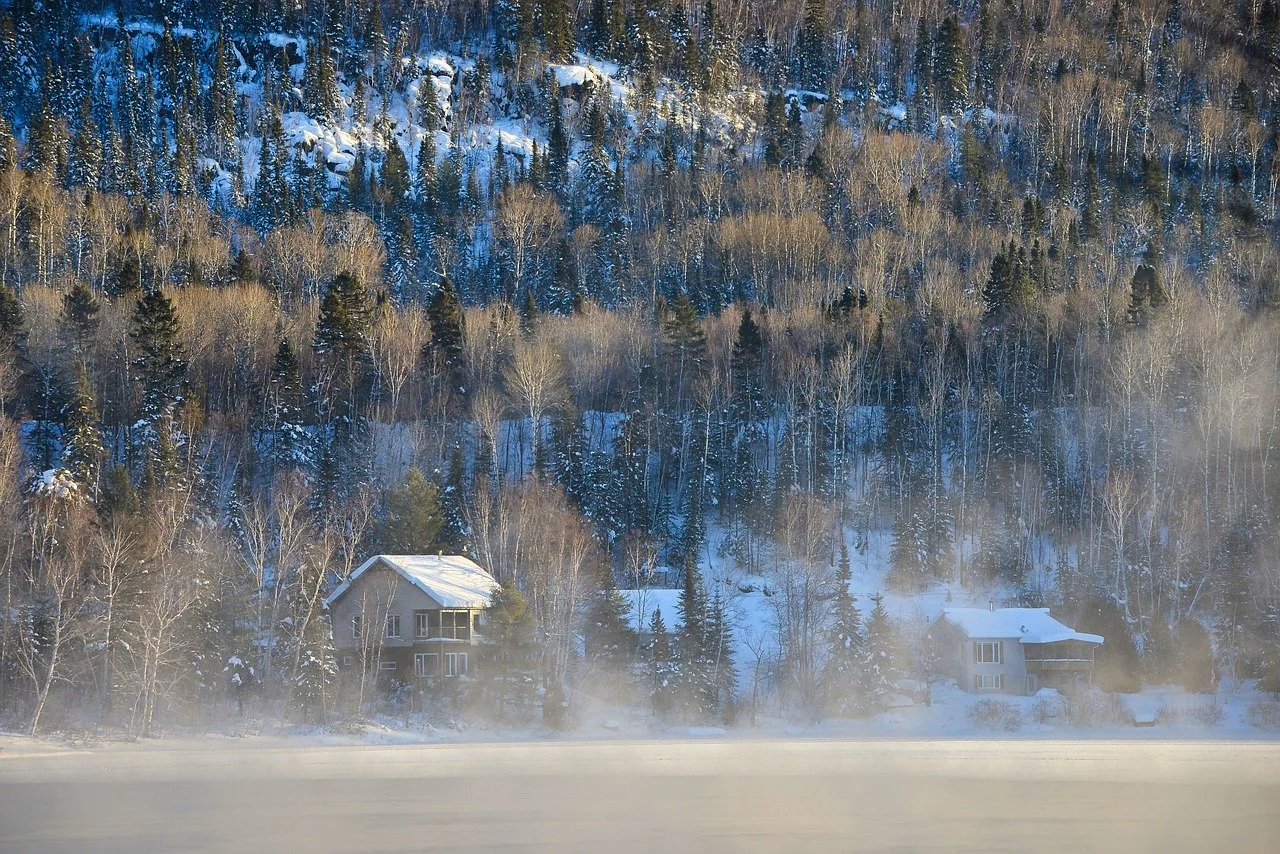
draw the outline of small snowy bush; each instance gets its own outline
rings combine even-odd
[[[1215,699],[1205,704],[1197,704],[1190,709],[1190,715],[1193,720],[1203,726],[1218,726],[1224,721],[1224,709]]]
[[[1021,712],[1017,706],[1007,701],[992,699],[983,699],[971,706],[968,712],[971,723],[978,727],[1009,732],[1015,731],[1021,728],[1023,722]]]
[[[1075,693],[1068,701],[1068,715],[1072,725],[1089,727],[1110,724],[1122,724],[1129,725],[1133,723],[1133,713],[1117,695],[1103,692],[1095,687]]]
[[[1256,700],[1246,710],[1246,721],[1252,726],[1264,729],[1280,730],[1280,703],[1270,700]]]
[[[1067,715],[1067,700],[1060,694],[1043,691],[1037,695],[1031,710],[1031,716],[1036,724],[1051,724],[1059,722],[1065,719]]]
[[[1154,717],[1154,723],[1162,726],[1166,726],[1181,723],[1185,720],[1186,716],[1184,708],[1179,705],[1166,703],[1162,703],[1157,710]]]

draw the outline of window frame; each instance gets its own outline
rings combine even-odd
[[[975,673],[973,677],[974,681],[974,692],[1000,691],[1004,691],[1004,675],[1001,673]],[[985,684],[991,682],[995,684]]]
[[[468,654],[464,652],[446,652],[444,661],[446,677],[453,677],[469,675],[469,667]],[[459,671],[459,662],[462,668]]]
[[[363,630],[363,616],[359,614],[354,614],[351,619],[351,628],[353,640],[362,640]]]
[[[439,664],[438,653],[432,652],[414,653],[414,676],[420,678],[431,678],[436,677],[439,673]]]
[[[397,662],[394,660],[381,660],[378,665],[378,669],[384,671],[391,671],[397,669]]]
[[[998,640],[992,641],[986,641],[974,640],[972,648],[973,664],[1003,664],[1003,641]]]
[[[399,614],[388,614],[384,624],[384,633],[383,638],[386,640],[396,640],[401,639],[401,618]]]

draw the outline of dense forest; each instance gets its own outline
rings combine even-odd
[[[473,556],[505,584],[492,635],[504,676],[474,689],[487,697],[533,685],[544,700],[608,682],[665,716],[728,717],[742,701],[732,665],[731,577],[764,578],[776,604],[775,637],[755,653],[774,709],[808,716],[872,711],[897,676],[925,668],[892,614],[859,611],[848,591],[850,572],[877,542],[889,543],[887,589],[906,595],[943,583],[1009,604],[1045,605],[1106,637],[1110,686],[1184,678],[1280,678],[1280,12],[1277,0],[770,0],[396,0],[6,1],[0,19],[0,719],[35,730],[95,719],[143,735],[252,696],[301,718],[358,715],[337,676],[322,598],[369,554],[449,550]],[[617,588],[683,587],[679,624],[634,636]]]

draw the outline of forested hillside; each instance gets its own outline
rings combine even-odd
[[[373,552],[469,553],[509,586],[501,616],[541,697],[614,678],[662,715],[723,717],[735,707],[731,646],[752,643],[760,686],[787,715],[874,710],[895,675],[927,669],[880,606],[865,621],[848,595],[850,577],[884,544],[885,591],[908,598],[939,587],[975,600],[1046,606],[1106,638],[1113,687],[1201,672],[1280,680],[1280,13],[1277,1],[1141,0],[772,0],[478,0],[126,2],[7,0],[0,18],[0,718],[34,728],[93,718],[146,734],[160,723],[190,721],[249,689],[297,717],[353,713],[339,688],[322,597]],[[617,587],[683,586],[679,629],[641,644],[627,629]],[[725,602],[754,587],[771,592],[771,638],[736,636]]]

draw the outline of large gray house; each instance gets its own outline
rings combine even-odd
[[[1042,687],[1068,689],[1093,683],[1094,652],[1103,642],[1103,637],[1076,631],[1050,616],[1049,608],[946,608],[932,625],[930,632],[940,671],[955,678],[960,689],[975,693],[1034,694]]]
[[[358,568],[324,601],[330,611],[335,645],[343,668],[376,668],[402,680],[446,678],[469,675],[474,665],[474,649],[482,615],[499,585],[489,573],[468,558],[455,555],[374,555]]]

